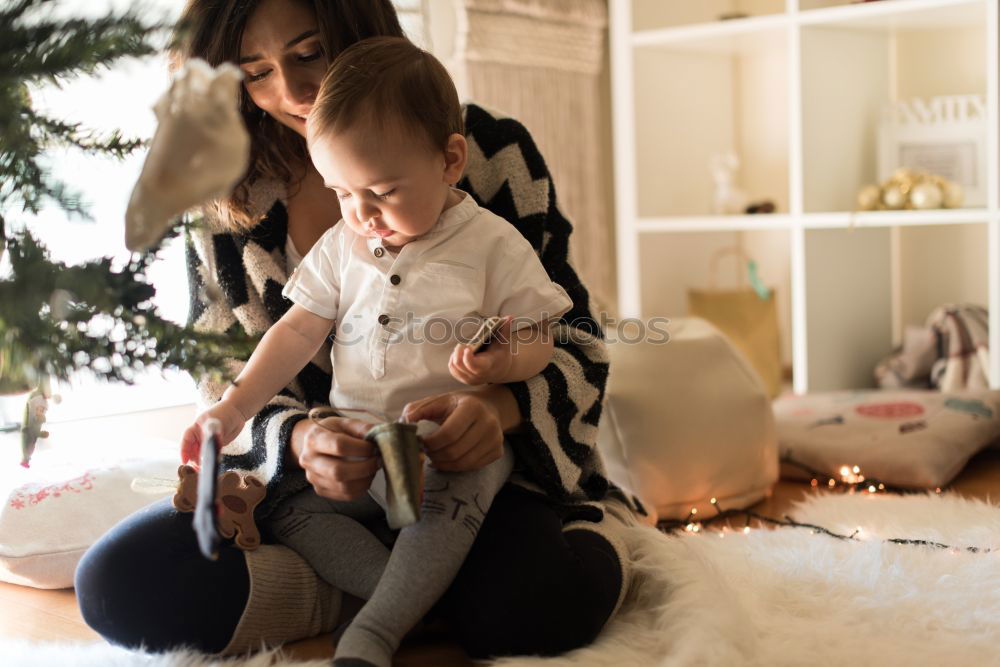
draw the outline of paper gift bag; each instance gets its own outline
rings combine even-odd
[[[774,290],[764,287],[757,276],[755,263],[740,250],[735,248],[736,253],[747,262],[750,286],[734,289],[688,289],[689,315],[709,321],[725,335],[746,358],[757,373],[770,397],[775,397],[781,392],[782,368],[777,310]],[[733,249],[724,249],[713,258],[711,270],[712,282],[714,286],[718,260],[722,254],[734,252]]]

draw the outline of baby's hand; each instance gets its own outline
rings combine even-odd
[[[200,461],[200,456],[203,424],[210,419],[216,419],[219,423],[218,444],[220,448],[232,441],[241,431],[246,421],[242,413],[233,405],[224,399],[199,415],[194,423],[186,429],[182,437],[181,450],[181,457],[182,463],[192,462],[196,464]]]
[[[509,373],[512,365],[512,348],[510,344],[510,318],[507,318],[493,334],[493,342],[483,351],[476,353],[473,346],[461,343],[456,345],[449,360],[449,371],[454,378],[467,385],[477,385],[502,382]]]

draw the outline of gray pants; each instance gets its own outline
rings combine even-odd
[[[277,540],[297,551],[327,582],[352,595],[368,600],[338,643],[337,657],[358,657],[377,665],[388,665],[403,636],[429,611],[453,580],[468,553],[495,495],[509,478],[514,458],[507,444],[501,459],[479,470],[456,473],[439,471],[426,464],[424,472],[424,490],[420,521],[401,530],[391,550],[386,545],[391,539],[383,510],[368,494],[355,501],[336,501],[319,497],[311,487],[282,502],[276,509],[269,525]]]

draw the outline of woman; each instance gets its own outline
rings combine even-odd
[[[588,295],[566,258],[571,225],[558,211],[544,162],[522,125],[469,104],[465,121],[473,156],[460,187],[515,226],[534,245],[551,277],[565,288],[575,303],[561,326],[567,340],[559,342],[552,364],[531,381],[429,397],[406,406],[409,419],[432,419],[442,426],[433,436],[443,448],[433,465],[446,470],[475,469],[497,458],[505,436],[517,455],[518,470],[496,499],[465,565],[438,608],[462,645],[473,658],[524,653],[555,654],[589,643],[621,602],[627,582],[627,559],[615,531],[631,510],[619,501],[607,499],[610,488],[594,445],[608,363],[599,328],[588,311]],[[289,306],[279,295],[290,268],[340,216],[337,197],[325,188],[305,153],[304,122],[331,57],[357,40],[376,35],[403,35],[390,0],[233,0],[225,3],[189,0],[182,20],[188,26],[182,56],[238,63],[246,76],[240,104],[252,141],[249,174],[188,243],[193,325],[205,329],[262,334]],[[111,642],[157,650],[192,644],[204,651],[230,653],[330,631],[351,609],[344,597],[319,580],[296,553],[272,544],[247,553],[226,547],[216,564],[197,555],[188,516],[178,514],[161,502],[124,520],[86,554],[77,571],[77,593],[85,620]],[[253,420],[248,440],[224,451],[224,466],[253,472],[268,484],[268,494],[255,516],[265,534],[271,509],[280,499],[311,484],[321,496],[346,501],[367,492],[378,466],[363,424],[344,418],[335,433],[306,420],[306,407],[325,403],[331,385],[327,349]],[[210,269],[224,295],[214,300],[204,295]],[[200,388],[206,401],[217,400],[223,388],[206,383]],[[367,526],[391,544],[383,525]]]

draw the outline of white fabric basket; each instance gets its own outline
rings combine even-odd
[[[747,362],[718,330],[704,320],[690,318],[671,321],[669,343],[628,342],[623,338],[610,343],[611,370],[598,440],[613,481],[637,496],[649,511],[655,510],[660,519],[686,517],[694,506],[701,513],[715,513],[709,499],[716,497],[721,508],[744,508],[762,499],[778,478],[778,447],[770,399]]]

